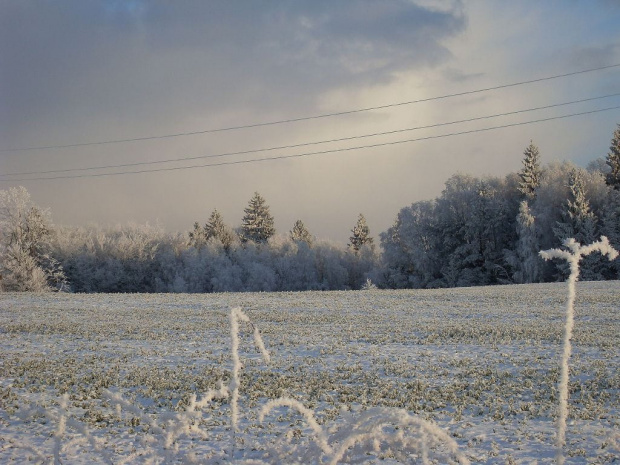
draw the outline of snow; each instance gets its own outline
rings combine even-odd
[[[459,454],[472,463],[554,463],[558,389],[567,285],[562,283],[432,290],[164,295],[160,294],[0,294],[0,463],[154,463],[228,463],[232,456],[237,463],[330,463],[327,453],[353,443],[353,432],[386,440],[358,444],[344,454],[343,463],[424,463],[444,463],[457,458],[439,438],[425,451],[421,437],[437,426],[457,443]],[[568,464],[604,464],[620,460],[620,419],[619,282],[577,282],[572,358],[570,364],[568,417],[564,453]],[[230,397],[223,398],[232,374],[230,310],[240,306],[260,333],[272,360],[267,365],[255,347],[253,328],[240,320],[238,427],[232,447]],[[200,403],[209,394],[214,400]]]

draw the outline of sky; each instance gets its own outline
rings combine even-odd
[[[1,0],[0,5],[0,190],[23,184],[36,204],[50,209],[54,223],[61,225],[159,223],[168,231],[190,231],[194,222],[204,223],[215,208],[232,227],[240,225],[244,209],[256,190],[267,200],[279,233],[287,233],[298,218],[319,238],[345,243],[360,213],[364,214],[375,238],[393,223],[400,208],[439,195],[450,175],[501,176],[520,170],[524,148],[532,141],[540,148],[542,163],[568,159],[581,166],[607,154],[612,134],[620,120],[620,109],[500,129],[380,146],[375,145],[437,136],[620,106],[620,96],[507,116],[385,135],[260,152],[255,150],[330,140],[439,124],[620,93],[620,67],[483,92],[467,92],[620,64],[620,0],[507,1],[353,0],[272,1],[58,0]],[[228,163],[268,157],[290,157],[265,161],[190,168],[186,166]],[[311,119],[304,118],[371,107],[384,108]],[[100,174],[153,169],[157,172],[106,176]],[[136,139],[150,139],[69,147],[37,148]],[[139,165],[80,171],[76,169],[130,164]],[[461,92],[466,95],[438,99],[433,98]],[[397,107],[385,105],[430,99]],[[234,130],[204,132],[240,126],[253,126]],[[252,153],[212,157],[244,150]],[[366,145],[376,147],[336,151]],[[199,134],[152,138],[194,132]]]

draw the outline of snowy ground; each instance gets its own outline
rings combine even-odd
[[[403,437],[421,435],[419,427],[387,426],[381,431],[354,422],[369,412],[389,424],[390,415],[371,406],[404,409],[417,419],[433,421],[458,443],[459,450],[471,463],[554,463],[554,419],[567,285],[561,284],[418,291],[384,291],[187,295],[130,295],[0,294],[0,463],[44,462],[71,463],[227,463],[232,455],[237,463],[329,463],[329,454],[318,447],[315,434],[298,412],[280,406],[259,422],[259,411],[270,400],[285,396],[297,400],[313,410],[333,451],[360,430],[400,438],[391,449],[369,440],[345,452],[342,462],[394,463],[399,460],[446,464],[452,455],[440,445],[426,447]],[[578,283],[566,453],[568,463],[611,463],[620,461],[620,282],[596,283]],[[232,364],[229,309],[240,305],[261,332],[272,362],[264,364],[252,343],[251,328],[241,325],[240,357],[243,364],[240,381],[239,426],[232,449],[230,398],[216,400],[193,413],[188,411],[193,393],[199,397],[221,381],[230,385]],[[112,404],[121,396],[127,402],[119,409]],[[67,392],[66,408],[60,407]]]

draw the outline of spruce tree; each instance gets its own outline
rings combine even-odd
[[[610,151],[607,156],[606,162],[612,170],[607,174],[606,181],[608,185],[615,189],[620,190],[620,123],[615,131],[610,146]]]
[[[539,157],[539,149],[531,141],[529,146],[524,151],[523,167],[519,175],[521,179],[519,183],[519,191],[529,199],[534,199],[536,190],[540,184],[541,171]]]
[[[231,229],[224,222],[222,216],[216,208],[212,213],[207,223],[204,228],[205,233],[205,237],[207,241],[211,239],[221,242],[225,250],[228,251],[232,245],[234,238],[234,234]]]
[[[258,244],[266,243],[270,237],[275,235],[274,220],[269,211],[269,207],[266,203],[264,198],[257,192],[255,192],[247,207],[243,210],[245,214],[243,218],[240,234],[240,238],[242,242],[251,241]]]
[[[357,252],[365,245],[372,245],[374,240],[370,235],[369,227],[368,227],[364,216],[360,213],[355,227],[351,231],[353,235],[349,238],[350,242],[348,246]]]
[[[301,220],[297,220],[294,225],[292,230],[290,232],[290,237],[292,241],[299,242],[304,242],[311,246],[312,241],[312,237],[304,224]]]
[[[586,196],[584,181],[579,171],[573,169],[569,176],[569,182],[570,196],[562,213],[562,221],[557,222],[554,232],[557,238],[562,241],[568,238],[572,238],[584,245],[593,242],[595,238],[596,217],[591,210],[589,202]]]
[[[581,173],[574,168],[569,175],[569,183],[570,195],[562,214],[562,221],[558,221],[553,229],[554,234],[561,242],[569,238],[573,238],[582,245],[586,245],[590,244],[596,240],[597,218],[591,209],[590,204],[587,198],[585,186]],[[592,256],[584,257],[581,266],[583,280],[595,280],[602,279],[601,272],[602,268],[599,260]],[[568,272],[567,264],[557,265],[564,273]]]
[[[206,238],[205,229],[201,226],[200,226],[198,222],[194,222],[194,229],[188,233],[189,237],[188,243],[190,247],[194,247],[198,249],[202,248],[206,243]]]

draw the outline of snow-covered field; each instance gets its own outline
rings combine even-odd
[[[456,441],[461,459],[476,463],[553,463],[557,388],[566,297],[566,284],[412,291],[311,292],[274,294],[140,295],[0,294],[0,463],[42,462],[47,463],[227,463],[233,456],[235,463],[330,463],[341,447],[342,463],[377,462],[447,463],[459,457],[448,449],[450,438]],[[566,451],[567,463],[611,463],[620,461],[620,282],[592,283],[582,282],[577,285],[576,320],[571,365],[569,414]],[[253,345],[252,326],[240,322],[238,432],[231,431],[232,371],[230,309],[239,305],[261,333],[272,360],[266,364]],[[313,411],[318,424],[313,427],[297,409],[277,406],[260,421],[261,410],[270,400],[284,397],[296,400]],[[218,389],[218,382],[224,382],[216,397],[231,388],[226,398],[204,399],[204,394]],[[431,428],[436,423],[447,435]]]

